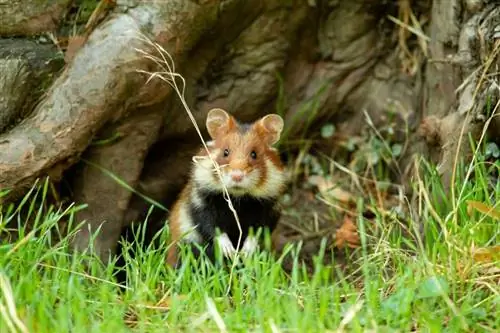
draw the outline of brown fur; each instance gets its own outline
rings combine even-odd
[[[180,222],[179,223],[180,215],[180,209],[181,207],[179,203],[189,200],[189,194],[191,189],[191,185],[192,184],[188,183],[181,192],[177,201],[174,205],[170,213],[170,218],[169,216],[170,224],[171,242],[170,246],[168,250],[167,259],[167,263],[172,267],[176,264],[178,255],[177,246],[179,242],[181,237]]]
[[[215,118],[207,119],[207,129],[213,140],[213,144],[209,149],[211,153],[218,152],[214,159],[220,166],[224,166],[225,170],[239,169],[249,173],[257,168],[260,172],[260,176],[257,187],[263,187],[269,179],[268,167],[266,164],[266,160],[271,162],[279,171],[284,171],[284,166],[277,151],[271,147],[279,138],[279,133],[281,130],[280,124],[276,125],[269,117],[265,122],[262,118],[253,123],[249,129],[245,131],[232,116],[228,116],[224,111],[216,114]],[[167,262],[170,266],[174,266],[178,258],[178,245],[182,236],[180,216],[183,203],[187,203],[191,200],[190,196],[193,186],[194,179],[191,177],[188,183],[179,196],[171,211],[170,218],[170,228],[172,240],[168,253]],[[212,177],[213,183],[220,182],[217,174],[213,172]],[[207,152],[203,147],[197,156],[208,156]],[[229,157],[224,156],[224,149],[230,149]],[[253,159],[251,155],[252,150],[257,154],[257,158]]]

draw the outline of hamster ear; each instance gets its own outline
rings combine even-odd
[[[282,117],[276,114],[268,114],[258,121],[258,125],[268,145],[273,145],[279,141],[281,133],[284,127],[284,121]]]
[[[225,110],[218,108],[214,108],[209,111],[207,116],[206,123],[207,130],[211,138],[215,139],[219,134],[227,132],[233,128],[235,124],[233,119]]]

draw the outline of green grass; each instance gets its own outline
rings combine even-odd
[[[500,185],[488,186],[486,163],[477,162],[472,173],[474,181],[463,182],[464,172],[458,172],[456,210],[448,199],[446,207],[433,207],[442,191],[436,172],[429,172],[419,185],[429,199],[421,198],[421,211],[416,213],[424,225],[424,238],[418,237],[417,222],[406,221],[410,235],[403,239],[396,230],[401,218],[381,214],[371,221],[361,218],[357,221],[363,243],[351,273],[345,274],[332,266],[321,265],[322,252],[318,254],[313,274],[309,275],[298,263],[297,248],[287,250],[297,263],[289,274],[282,269],[280,263],[283,257],[273,257],[264,251],[230,272],[204,262],[196,262],[187,257],[178,272],[168,269],[163,265],[167,247],[145,249],[129,244],[136,257],[126,257],[128,277],[126,289],[119,287],[113,278],[113,263],[106,270],[90,258],[69,255],[67,237],[58,237],[60,224],[74,223],[72,216],[77,207],[58,209],[43,202],[49,188],[46,184],[28,194],[20,205],[1,208],[0,225],[0,332],[9,332],[9,326],[26,325],[26,332],[165,332],[169,331],[232,332],[319,332],[324,331],[375,332],[408,332],[415,329],[420,332],[491,332],[500,330],[498,260],[489,266],[472,260],[471,247],[487,247],[498,244],[499,221],[478,212],[468,213],[467,200],[476,200],[498,208]],[[7,242],[9,228],[19,229],[19,239]],[[159,236],[167,244],[168,232],[166,228]],[[34,222],[32,230],[26,227],[26,219]],[[84,263],[90,260],[90,266],[86,269]],[[232,296],[225,294],[229,287]],[[364,204],[360,199],[359,211]]]

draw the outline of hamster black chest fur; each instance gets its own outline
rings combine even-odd
[[[212,241],[215,236],[216,228],[220,229],[221,233],[226,233],[231,241],[234,247],[236,247],[240,236],[238,225],[233,212],[229,207],[228,203],[221,193],[203,190],[198,192],[200,197],[201,205],[197,205],[191,204],[189,209],[192,220],[201,236],[203,237],[203,241],[208,242]],[[280,213],[276,206],[275,200],[258,198],[247,195],[243,196],[230,196],[234,208],[237,214],[242,231],[241,244],[245,241],[251,227],[256,231],[260,227],[267,227],[272,231],[275,227],[280,217]]]

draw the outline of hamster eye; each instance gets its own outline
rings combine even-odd
[[[229,149],[225,149],[224,152],[224,157],[228,157],[229,155]]]
[[[252,151],[250,155],[251,157],[251,158],[255,160],[257,157],[257,153],[254,151]]]

